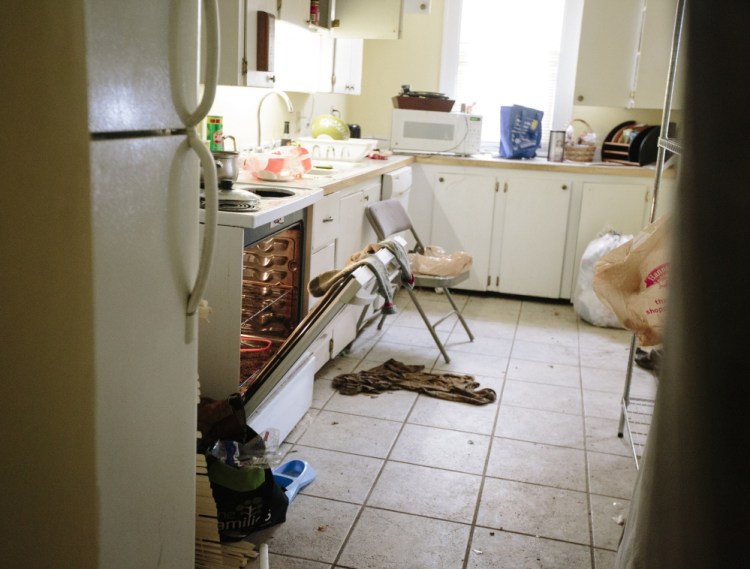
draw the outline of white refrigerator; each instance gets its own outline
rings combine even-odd
[[[98,485],[100,566],[109,568],[192,567],[194,562],[196,405],[197,401],[197,308],[210,266],[216,203],[207,204],[207,230],[199,237],[199,179],[201,162],[208,165],[207,185],[214,170],[212,156],[198,138],[197,127],[211,105],[215,91],[218,30],[215,0],[127,0],[87,0],[85,16],[94,247],[95,361],[97,380],[96,407],[96,461]],[[200,28],[205,27],[208,49],[205,77],[199,77]]]

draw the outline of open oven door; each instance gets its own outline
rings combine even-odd
[[[365,267],[360,267],[331,285],[315,306],[303,319],[274,355],[259,372],[257,377],[242,395],[248,422],[252,428],[259,432],[270,426],[280,431],[280,441],[286,436],[308,409],[311,401],[312,376],[314,372],[314,363],[310,354],[310,347],[326,328],[347,305],[353,304],[365,307],[372,305],[380,298],[377,276]],[[389,282],[398,277],[400,273],[396,258],[388,249],[383,248],[374,253],[387,270]],[[305,375],[309,384],[308,393],[300,384],[305,382]],[[405,242],[396,236],[403,246]]]

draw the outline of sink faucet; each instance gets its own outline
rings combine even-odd
[[[287,107],[288,112],[291,113],[294,111],[292,103],[287,94],[282,91],[270,91],[262,97],[258,105],[257,112],[257,128],[258,138],[257,136],[258,147],[262,146],[261,145],[261,111],[263,104],[268,97],[275,95],[282,99],[285,103]]]

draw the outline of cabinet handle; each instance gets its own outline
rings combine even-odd
[[[578,95],[577,98],[577,102],[581,102],[584,101],[584,96],[582,95]]]
[[[370,197],[369,195],[365,195],[364,197],[364,201],[369,201]]]
[[[444,182],[444,178],[443,177],[439,177],[438,180],[440,183]]]
[[[324,223],[332,222],[333,221],[333,217],[331,216],[329,216],[325,218],[321,221]]]
[[[567,190],[568,188],[567,184],[563,184],[561,187],[562,190]]]

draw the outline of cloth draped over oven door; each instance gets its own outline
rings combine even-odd
[[[396,309],[387,269],[383,263],[374,253],[385,247],[395,256],[400,268],[401,281],[404,286],[413,287],[414,281],[407,254],[402,245],[393,240],[384,240],[377,244],[371,244],[363,250],[352,255],[344,269],[327,271],[313,278],[308,285],[308,290],[313,297],[322,297],[330,287],[342,279],[346,278],[353,272],[361,267],[365,267],[371,271],[376,279],[379,294],[384,298],[385,302],[381,310],[385,314],[396,314]]]

